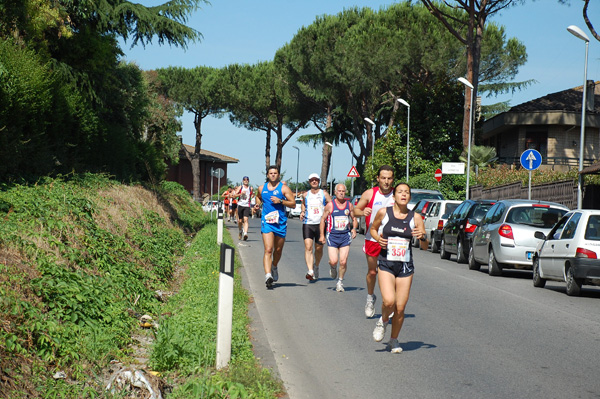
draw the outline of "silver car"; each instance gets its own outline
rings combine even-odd
[[[534,255],[533,266],[533,286],[538,287],[544,287],[547,280],[566,281],[566,295],[579,295],[583,284],[600,286],[600,210],[586,210],[575,210],[566,214],[550,232],[546,234],[539,231],[535,234],[541,241]]]
[[[444,220],[443,216],[449,214],[460,205],[462,201],[456,200],[432,200],[432,203],[428,206],[428,210],[424,221],[425,229],[431,245],[431,249],[433,253],[438,253],[440,247],[443,227],[447,217]]]
[[[488,274],[492,276],[501,275],[503,269],[515,268],[524,269],[532,269],[533,263],[533,255],[541,239],[535,237],[535,232],[540,231],[547,234],[561,217],[568,212],[568,208],[563,205],[552,202],[516,199],[499,201],[487,211],[480,224],[473,234],[468,259],[469,270],[479,270],[481,264],[488,264]]]

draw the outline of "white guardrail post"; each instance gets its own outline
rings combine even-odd
[[[220,263],[219,290],[218,299],[218,318],[216,348],[216,368],[220,369],[227,366],[231,358],[232,321],[234,278],[234,248],[223,243],[221,244]]]
[[[223,233],[224,215],[223,204],[219,202],[217,213],[218,214],[217,223],[218,230],[217,231],[217,242],[219,245],[222,244],[223,240]]]

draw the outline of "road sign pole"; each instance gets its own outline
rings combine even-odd
[[[533,171],[529,170],[529,180],[528,195],[528,199],[531,200],[531,186],[532,176],[532,172]]]

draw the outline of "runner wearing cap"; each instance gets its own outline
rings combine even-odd
[[[301,211],[300,218],[303,223],[302,229],[305,248],[305,259],[308,270],[305,277],[310,281],[318,279],[319,273],[319,266],[323,253],[323,244],[320,240],[320,225],[325,205],[332,200],[328,193],[319,188],[320,178],[318,174],[313,173],[308,176],[310,190],[302,195]],[[314,255],[313,252],[313,245],[314,247]]]
[[[246,241],[248,238],[248,233],[249,225],[248,220],[251,214],[250,209],[250,198],[252,197],[253,193],[252,189],[249,185],[249,177],[244,175],[242,185],[236,188],[235,191],[234,198],[238,199],[237,205],[237,209],[238,223],[239,232],[238,239]]]

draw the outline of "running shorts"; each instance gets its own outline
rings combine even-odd
[[[410,276],[414,274],[414,264],[411,262],[406,262],[390,261],[378,260],[378,269],[392,274],[397,278],[401,278]]]
[[[239,219],[243,219],[245,217],[250,217],[251,214],[250,207],[240,206],[238,206],[237,210]]]
[[[352,240],[352,236],[351,232],[340,234],[336,234],[330,233],[326,235],[327,245],[333,248],[339,248],[351,245]]]
[[[261,233],[265,234],[272,233],[280,237],[285,237],[286,236],[287,224],[271,223],[266,223],[262,220],[261,227]]]
[[[363,251],[366,255],[374,257],[378,257],[380,252],[381,252],[381,247],[379,243],[375,241],[367,240],[365,240],[365,243],[363,247]]]
[[[319,242],[320,236],[320,225],[318,224],[302,224],[303,239],[310,239]]]

